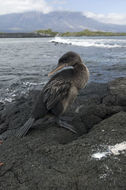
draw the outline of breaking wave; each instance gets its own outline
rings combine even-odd
[[[54,39],[50,40],[50,42],[64,44],[74,45],[77,46],[90,47],[94,47],[109,48],[117,48],[126,47],[126,40],[122,40],[110,39],[93,39],[77,38],[72,38],[55,37]]]

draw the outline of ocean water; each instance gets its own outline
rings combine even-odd
[[[53,38],[17,38],[9,39],[5,38],[0,40],[0,102],[11,102],[15,97],[24,94],[28,94],[29,90],[36,89],[41,89],[45,83],[49,80],[48,74],[56,65],[60,56],[61,56],[68,51],[74,51],[80,54],[82,59],[89,69],[90,73],[90,82],[97,82],[104,83],[109,81],[118,77],[126,76],[126,37],[68,37],[63,38],[59,37]]]

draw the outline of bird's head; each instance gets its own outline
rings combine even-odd
[[[73,52],[68,52],[66,53],[59,59],[57,67],[47,75],[49,76],[53,74],[57,71],[58,71],[65,67],[72,66],[74,67],[76,64],[81,63],[82,63],[82,61],[80,57],[77,53]]]

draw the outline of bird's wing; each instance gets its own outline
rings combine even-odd
[[[49,110],[53,108],[60,100],[62,100],[68,95],[71,85],[70,81],[58,80],[55,79],[51,81],[50,80],[44,88],[43,91],[44,95],[43,100],[46,105],[47,109]]]

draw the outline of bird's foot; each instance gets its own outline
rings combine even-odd
[[[32,128],[37,128],[38,127],[38,128],[43,125],[43,126],[47,126],[48,124],[55,122],[55,117],[52,117],[48,115],[43,118],[39,119],[33,123],[34,123],[33,125]],[[44,124],[44,125],[43,124]]]
[[[77,132],[74,127],[75,126],[70,125],[72,124],[65,123],[67,122],[60,120],[62,119],[58,119],[57,122],[57,123],[59,126],[64,128],[74,133],[78,133]]]

